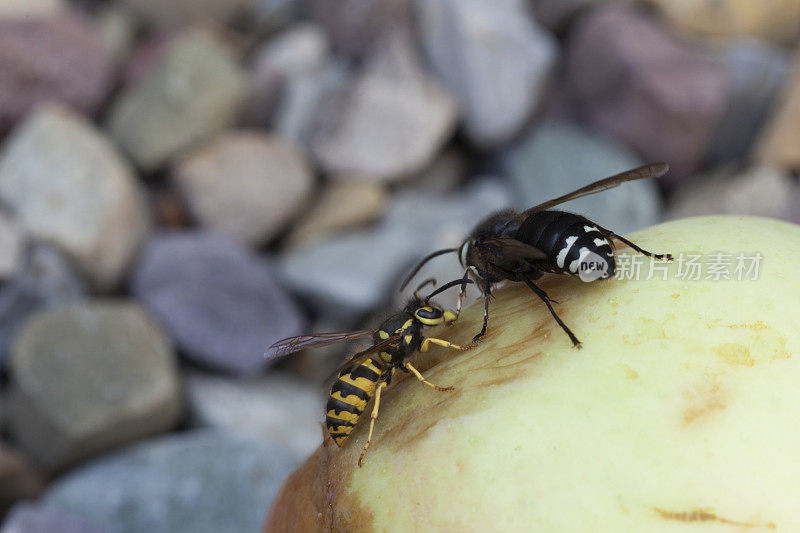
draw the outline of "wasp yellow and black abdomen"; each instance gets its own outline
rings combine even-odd
[[[330,394],[326,407],[326,426],[329,433],[338,446],[342,445],[352,431],[373,395],[383,373],[371,358],[353,367],[342,370],[339,374],[331,389]]]

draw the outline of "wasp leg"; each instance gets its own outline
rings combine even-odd
[[[466,295],[466,291],[467,283],[462,283],[458,295],[456,310],[456,320],[459,317],[462,309],[462,303],[463,299]],[[471,270],[470,268],[467,268],[464,273],[465,274],[461,277],[466,279]]]
[[[361,467],[365,455],[370,445],[374,427],[375,420],[378,418],[381,394],[382,389],[386,386],[386,383],[382,381],[378,385],[375,392],[375,400],[373,409],[371,413],[371,417],[369,430],[367,439],[362,449],[358,462],[359,467]]]
[[[581,343],[577,338],[556,313],[550,302],[551,301],[546,292],[533,283],[527,276],[521,274],[520,278],[545,303],[555,320],[568,336],[576,348],[581,348]]]
[[[483,286],[484,302],[484,313],[482,329],[473,339],[472,344],[477,344],[485,335],[488,327],[489,305],[489,299],[491,294],[490,287],[488,265],[484,269],[483,274],[484,288]]]
[[[602,230],[606,233],[612,238],[616,239],[622,242],[630,247],[636,251],[648,257],[659,260],[663,260],[672,261],[673,257],[670,253],[660,254],[655,254],[646,250],[645,250],[629,240],[609,230],[602,228]]]
[[[418,380],[424,384],[429,386],[441,392],[450,391],[454,390],[454,387],[441,387],[433,384],[425,379],[419,371],[409,363],[405,363],[403,366],[416,376]]]
[[[420,347],[420,352],[425,352],[429,349],[429,345],[434,344],[445,347],[460,351],[466,351],[471,349],[475,347],[475,342],[465,346],[461,346],[441,339],[430,337],[426,337],[423,341]]]

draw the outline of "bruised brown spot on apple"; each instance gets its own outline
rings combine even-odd
[[[685,522],[714,522],[741,527],[751,528],[758,527],[766,527],[770,529],[776,529],[776,524],[769,522],[763,526],[759,524],[732,520],[727,518],[721,517],[707,509],[695,509],[687,511],[671,511],[655,507],[652,509],[657,512],[660,517],[666,520]]]
[[[687,391],[688,406],[683,409],[683,425],[687,426],[707,417],[716,412],[722,411],[727,408],[724,395],[720,387],[715,378],[712,378],[711,382],[704,382],[692,390]]]

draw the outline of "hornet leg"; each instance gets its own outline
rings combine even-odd
[[[370,425],[367,439],[364,445],[358,461],[359,468],[361,467],[365,455],[370,445],[374,427],[375,420],[378,418],[381,394],[382,389],[386,386],[386,382],[381,381],[376,389],[374,406],[371,415]]]
[[[489,307],[490,289],[489,275],[488,266],[484,268],[483,274],[484,288],[483,286],[484,302],[484,315],[482,329],[473,339],[472,344],[476,344],[485,336],[488,326]]]
[[[551,301],[545,291],[540,288],[535,284],[526,276],[523,275],[519,277],[544,302],[548,308],[551,314],[559,325],[568,336],[576,348],[581,348],[581,343],[568,327],[564,323],[557,314],[553,308],[550,302]]]
[[[450,391],[454,390],[454,387],[441,387],[433,384],[425,379],[419,371],[409,363],[405,363],[404,367],[416,376],[418,380],[424,384],[429,386],[441,392]]]
[[[659,260],[665,260],[669,261],[673,260],[673,256],[669,253],[661,254],[655,254],[643,249],[634,243],[627,239],[609,230],[602,228],[604,232],[608,234],[612,238],[616,239],[622,242],[630,247],[636,251],[646,256]]]

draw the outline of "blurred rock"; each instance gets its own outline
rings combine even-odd
[[[294,303],[274,280],[270,269],[264,261],[237,243],[218,235],[190,232],[162,234],[152,239],[143,252],[132,279],[132,290],[138,299],[156,314],[187,357],[202,364],[234,374],[255,374],[267,366],[263,356],[266,348],[276,341],[302,332],[304,320]]]
[[[631,8],[608,5],[601,6],[577,20],[569,38],[565,57],[567,89],[575,96],[595,127],[616,137],[635,149],[648,161],[668,161],[672,169],[667,182],[676,182],[693,172],[702,162],[727,104],[728,82],[723,64],[677,41],[653,20]]]
[[[124,59],[121,68],[119,84],[122,90],[134,88],[157,68],[179,32],[174,31],[161,33],[146,33],[133,44],[132,48]]]
[[[525,209],[575,190],[597,180],[641,165],[642,161],[623,145],[609,138],[603,137],[564,123],[542,123],[507,151],[505,161],[510,175],[516,187],[515,203],[517,208]],[[616,188],[575,200],[555,208],[581,214],[615,232],[624,234],[653,225],[660,220],[660,201],[656,180],[648,179],[627,183]]]
[[[410,0],[309,0],[309,9],[312,20],[324,27],[336,53],[360,59],[382,41],[385,36],[397,30],[407,29],[410,12]]]
[[[575,17],[580,15],[582,11],[587,10],[599,4],[601,0],[531,0],[531,5],[536,21],[552,31],[557,32],[564,30]],[[613,1],[620,2],[620,0],[611,0]]]
[[[33,17],[47,16],[57,13],[65,7],[65,0],[3,0],[0,4],[0,19],[8,18]]]
[[[15,276],[20,269],[25,241],[25,236],[23,231],[16,222],[4,213],[0,212],[0,280],[6,280]]]
[[[134,44],[138,22],[134,13],[130,10],[118,4],[109,4],[101,9],[96,18],[99,32],[113,59],[118,63],[127,57]]]
[[[266,42],[256,54],[251,70],[249,92],[242,114],[243,123],[248,126],[265,127],[270,125],[272,116],[285,85],[291,80],[310,72],[314,72],[322,68],[328,59],[328,45],[324,34],[320,28],[310,23],[294,27]]]
[[[101,527],[88,521],[82,516],[50,507],[28,502],[21,502],[13,507],[3,523],[0,533],[106,533],[112,531]]]
[[[410,189],[437,194],[444,194],[455,190],[465,181],[469,167],[469,162],[465,153],[452,147],[442,152],[425,168],[417,174],[407,180],[403,181],[402,186]]]
[[[233,20],[236,16],[244,13],[246,8],[251,4],[253,0],[171,0],[167,1],[159,0],[122,0],[123,5],[127,6],[152,25],[163,28],[180,27],[189,25],[193,23],[212,21],[223,24]]]
[[[180,151],[209,135],[232,124],[236,119],[246,86],[245,78],[231,49],[216,35],[208,29],[196,28],[180,35],[172,41],[157,63],[138,84],[124,91],[114,104],[109,121],[109,128],[115,138],[141,168],[150,171],[155,170]]]
[[[307,11],[307,0],[251,0],[247,15],[250,23],[254,24],[262,33],[271,33],[287,27],[296,19]]]
[[[667,214],[670,219],[713,214],[755,215],[788,219],[800,199],[800,191],[787,171],[762,165],[733,176],[726,172],[697,179],[677,190],[671,200]]]
[[[331,61],[316,69],[301,73],[287,79],[273,115],[274,130],[281,136],[310,147],[318,126],[325,120],[325,108],[335,107],[343,101],[352,83],[353,75],[349,68],[340,62]]]
[[[770,117],[760,132],[754,151],[754,157],[759,163],[763,164],[789,168],[795,170],[800,169],[800,51],[793,58],[792,72],[782,89],[782,93],[772,110]]]
[[[85,298],[87,290],[83,281],[59,251],[47,246],[35,246],[28,252],[21,274],[0,287],[0,369],[3,365],[10,346],[19,328],[34,312],[45,309],[53,309],[73,303]]]
[[[0,441],[0,513],[16,500],[36,498],[44,491],[46,483],[44,475],[35,468],[25,456]],[[0,533],[6,533],[6,528],[5,524]]]
[[[655,5],[676,28],[683,32],[704,37],[717,37],[726,38],[748,36],[762,37],[784,44],[792,44],[800,34],[800,2],[796,0],[781,0],[766,2],[755,2],[744,0],[643,0],[647,3]]]
[[[187,156],[175,170],[174,179],[184,192],[193,213],[200,222],[211,229],[232,236],[245,243],[253,245],[262,244],[283,230],[288,219],[294,215],[305,202],[313,188],[314,180],[303,153],[297,146],[276,136],[264,134],[254,130],[230,132],[221,135]]]
[[[424,193],[404,192],[395,196],[383,221],[374,229],[349,233],[312,246],[303,247],[284,254],[280,261],[280,269],[284,280],[293,290],[306,296],[309,304],[323,316],[335,317],[339,320],[351,320],[390,301],[402,278],[417,260],[434,250],[458,245],[472,226],[488,213],[507,206],[511,199],[507,190],[500,182],[488,180],[471,185],[462,192],[442,197]],[[439,281],[444,282],[461,276],[464,272],[454,254],[440,260],[451,265],[452,276]],[[420,274],[420,281],[428,277],[426,270]]]
[[[211,427],[221,432],[250,437],[257,441],[273,441],[300,457],[308,455],[323,441],[320,422],[324,416],[325,397],[320,388],[312,387],[286,375],[274,374],[255,380],[237,380],[206,375],[192,372],[187,378],[186,388],[195,423]]]
[[[326,171],[333,174],[350,174],[381,181],[389,181],[407,176],[422,169],[433,157],[454,129],[456,118],[456,106],[450,95],[422,71],[410,43],[405,36],[396,35],[371,58],[363,74],[353,87],[345,102],[336,106],[338,112],[325,124],[321,124],[312,144],[312,149]]]
[[[73,471],[55,483],[44,498],[48,506],[79,513],[116,533],[209,533],[213,532],[248,533],[258,530],[264,517],[264,507],[271,501],[284,479],[298,463],[300,458],[267,440],[256,442],[207,431],[195,431],[164,437],[137,445]]]
[[[765,42],[752,39],[734,41],[724,51],[729,81],[728,105],[725,114],[717,129],[709,155],[710,165],[742,162],[748,155],[759,127],[763,123],[787,77],[789,69],[789,58],[786,52]]]
[[[153,196],[153,207],[157,223],[160,228],[173,229],[180,229],[192,226],[192,218],[189,212],[189,208],[186,203],[183,197],[171,187],[165,187],[155,192]]]
[[[557,55],[556,42],[551,35],[537,26],[528,16],[528,5],[522,0],[416,0],[416,9],[422,43],[434,70],[459,99],[467,133],[472,141],[480,146],[494,146],[510,139],[527,121],[539,100],[544,83]]]
[[[74,11],[65,11],[46,17],[31,17],[9,18],[0,16],[0,134],[38,104],[48,101],[59,101],[90,114],[95,112],[104,101],[112,80],[111,56],[99,32],[87,18]]]
[[[337,233],[373,222],[381,217],[386,209],[389,195],[385,187],[376,183],[352,181],[343,181],[326,186],[293,229],[286,241],[287,246],[296,247],[316,242]]]
[[[8,403],[10,429],[22,448],[46,468],[56,470],[128,442],[161,432],[174,426],[182,409],[176,363],[169,342],[153,319],[134,304],[114,301],[97,301],[60,310],[40,312],[26,322],[16,339],[9,362],[11,388]]]
[[[106,290],[114,287],[122,275],[149,226],[149,219],[143,191],[126,162],[107,138],[82,117],[65,107],[52,105],[41,107],[16,128],[0,154],[0,199],[14,211],[19,222],[34,239],[55,243],[75,259],[99,289]]]

